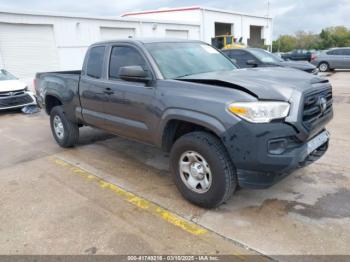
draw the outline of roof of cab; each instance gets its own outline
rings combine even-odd
[[[179,42],[177,43],[184,42],[203,42],[199,40],[191,40],[172,38],[129,38],[125,39],[118,39],[105,41],[101,41],[93,44],[93,45],[110,44],[123,42],[124,43],[137,43],[141,44],[158,43],[174,43]]]

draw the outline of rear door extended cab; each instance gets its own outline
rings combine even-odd
[[[86,125],[97,127],[114,134],[156,146],[170,153],[170,169],[176,185],[185,198],[195,204],[209,208],[220,205],[232,195],[238,185],[253,188],[268,187],[298,168],[313,162],[322,156],[328,148],[329,134],[325,127],[333,115],[331,86],[328,80],[297,70],[285,68],[269,68],[237,69],[229,59],[211,46],[199,41],[173,40],[131,40],[102,42],[92,45],[87,52],[82,71],[38,73],[36,77],[36,89],[39,101],[49,115],[53,135],[58,144],[64,147],[74,146],[78,141],[80,127]]]

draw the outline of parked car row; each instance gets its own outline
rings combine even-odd
[[[335,69],[350,69],[350,47],[344,47],[342,48],[334,48],[322,51],[318,51],[312,50],[309,51],[301,49],[297,49],[287,53],[274,53],[283,59],[287,61],[308,61],[317,67],[319,71],[324,72],[331,71]]]
[[[286,67],[298,69],[304,71],[308,73],[317,74],[318,70],[315,66],[307,62],[290,61],[286,61],[279,57],[263,49],[255,48],[246,48],[242,49],[226,49],[221,51],[229,57],[241,68],[264,67]]]
[[[288,67],[298,69],[310,73],[317,74],[319,71],[324,72],[330,71],[336,69],[350,69],[350,48],[335,48],[319,52],[312,52],[304,50],[295,50],[292,52],[285,54],[278,53],[273,54],[263,49],[257,48],[242,48],[240,49],[223,49],[222,52],[229,57],[241,68],[264,67]]]

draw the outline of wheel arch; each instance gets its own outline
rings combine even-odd
[[[57,106],[63,105],[63,103],[62,101],[57,95],[53,94],[47,94],[45,97],[45,110],[48,115],[50,115],[51,112],[54,107]]]
[[[164,151],[169,152],[172,146],[177,139],[183,135],[190,132],[197,131],[206,131],[215,135],[220,138],[221,134],[225,133],[225,128],[223,124],[217,119],[209,115],[193,111],[184,110],[180,109],[171,109],[166,112],[163,116],[157,137],[157,143]]]

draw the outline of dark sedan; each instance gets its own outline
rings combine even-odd
[[[318,70],[315,66],[307,62],[286,61],[279,57],[263,49],[255,48],[246,48],[242,49],[226,49],[221,51],[229,57],[241,68],[264,67],[273,67],[275,66],[293,68],[298,69],[310,73],[317,74]]]

